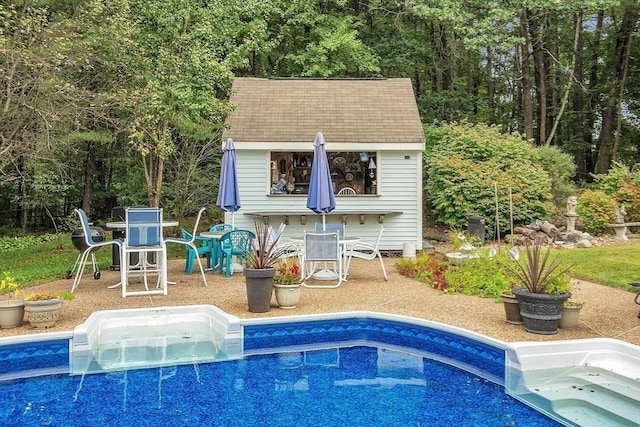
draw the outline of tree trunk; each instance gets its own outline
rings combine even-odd
[[[596,17],[596,25],[593,38],[594,42],[589,48],[592,54],[588,82],[588,91],[589,95],[587,103],[588,114],[585,121],[585,128],[587,131],[584,136],[585,156],[585,174],[591,172],[595,171],[594,163],[595,161],[593,136],[596,120],[598,116],[597,112],[599,101],[595,95],[601,79],[598,70],[598,65],[600,61],[600,49],[602,30],[604,19],[604,14],[601,10]]]
[[[576,59],[574,63],[573,72],[574,79],[572,83],[573,87],[572,107],[573,113],[572,131],[573,135],[572,148],[577,173],[586,173],[585,149],[584,114],[584,99],[582,83],[583,81],[583,42],[582,31],[580,31],[576,43]],[[581,22],[582,19],[582,12],[578,15]]]
[[[495,93],[495,89],[493,73],[493,50],[491,47],[487,47],[487,57],[485,69],[486,69],[487,87],[487,107],[489,111],[489,119],[491,123],[495,123],[495,106],[494,101]]]
[[[538,132],[537,139],[538,143],[545,140],[547,132],[546,127],[547,105],[546,73],[543,49],[543,36],[542,25],[537,17],[533,17],[529,10],[527,12],[529,30],[533,55],[535,73],[536,89],[538,101]]]
[[[87,143],[87,150],[84,174],[84,187],[82,203],[82,209],[89,215],[91,212],[91,203],[93,192],[92,193],[94,179],[96,155],[96,146],[95,142],[89,141]]]
[[[625,9],[622,23],[616,35],[615,51],[613,65],[610,77],[610,86],[608,91],[602,116],[602,126],[600,135],[596,173],[606,173],[610,167],[613,155],[613,133],[615,120],[619,110],[622,101],[621,94],[623,93],[624,85],[625,66],[628,62],[626,57],[630,50],[627,45],[631,42],[633,32],[637,24],[639,14],[637,7],[629,7]]]
[[[575,14],[574,25],[575,23],[574,32],[574,38],[572,59],[571,72],[567,78],[567,82],[565,86],[564,92],[559,111],[556,116],[551,130],[545,144],[546,146],[550,145],[552,141],[567,103],[570,90],[574,81],[575,77],[573,74],[573,70],[575,69],[578,50],[578,43],[582,30],[582,14],[579,12]]]
[[[520,19],[520,32],[525,41],[521,46],[522,91],[522,106],[524,133],[525,137],[530,140],[533,139],[533,106],[529,57],[529,52],[528,47],[530,43],[528,33],[527,13],[525,10]]]

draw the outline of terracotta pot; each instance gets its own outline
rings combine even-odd
[[[275,274],[275,268],[265,269],[249,269],[245,268],[244,273],[245,277],[248,305],[249,312],[261,313],[270,311],[271,299],[273,291],[273,278]]]
[[[276,300],[280,308],[285,309],[291,309],[296,308],[300,298],[301,292],[301,284],[274,284]]]
[[[520,312],[520,305],[518,300],[516,296],[511,294],[501,294],[501,298],[503,303],[505,313],[506,321],[507,323],[520,325],[524,323]]]
[[[21,326],[23,322],[25,309],[24,308],[24,300],[8,300],[4,301],[0,301],[0,328],[12,328],[16,327]]]
[[[37,301],[25,301],[25,311],[27,315],[27,318],[31,325],[37,328],[45,328],[53,326],[58,319],[62,309],[63,299],[61,298]]]

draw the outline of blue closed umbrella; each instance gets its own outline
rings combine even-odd
[[[218,195],[216,205],[226,212],[232,212],[232,224],[234,227],[234,218],[233,213],[239,210],[241,206],[238,185],[236,170],[236,158],[235,147],[232,139],[228,138],[224,147],[221,168]]]
[[[325,141],[322,132],[317,132],[314,143],[314,155],[310,178],[307,201],[307,207],[318,214],[322,214],[323,224],[323,232],[325,229],[325,214],[331,212],[336,207],[332,181],[329,166],[325,149]]]

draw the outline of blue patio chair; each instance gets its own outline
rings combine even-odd
[[[196,236],[194,240],[194,246],[196,241],[202,242],[200,245],[196,245],[196,249],[198,257],[205,255],[207,259],[207,268],[211,268],[211,259],[212,249],[208,242],[209,239],[204,239]],[[196,254],[190,246],[186,245],[185,247],[187,251],[185,266],[185,273],[192,274],[195,261],[196,257]],[[184,229],[181,229],[181,233],[182,239],[186,240],[190,240],[193,238],[193,234]]]
[[[130,295],[167,294],[167,258],[166,247],[162,235],[162,209],[153,207],[130,207],[125,210],[126,232],[126,238],[123,245],[121,260],[121,275],[122,297]],[[145,291],[128,291],[128,276],[137,274],[143,276]],[[148,275],[157,275],[157,285],[155,290],[149,290],[147,279]],[[137,253],[139,257],[137,265],[131,265],[129,254]],[[148,254],[155,254],[155,262],[149,260]]]
[[[253,232],[246,230],[239,230],[235,229],[226,233],[219,239],[220,260],[219,265],[219,270],[221,273],[224,265],[225,276],[230,277],[232,273],[232,257],[237,257],[241,262],[247,254],[253,250],[254,240],[256,236]]]
[[[207,244],[197,247],[194,243],[196,239],[198,226],[202,215],[206,208],[202,207],[198,212],[193,231],[193,233],[190,233],[183,229],[181,229],[182,238],[172,238],[170,237],[165,239],[165,243],[174,243],[183,244],[187,251],[187,256],[185,270],[188,274],[192,274],[194,259],[197,259],[203,279],[205,287],[208,287],[205,274],[200,257],[201,254],[211,254],[211,247]]]
[[[315,223],[315,232],[338,232],[338,236],[341,240],[345,236],[346,228],[344,223],[326,223],[323,227],[323,223]]]

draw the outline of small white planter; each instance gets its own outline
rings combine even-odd
[[[45,328],[53,326],[58,319],[62,309],[63,299],[61,298],[37,301],[25,301],[25,311],[27,315],[27,318],[32,326],[36,328]]]
[[[7,300],[3,301],[0,301],[0,328],[14,328],[22,325],[24,317],[25,308],[23,300]]]
[[[292,284],[288,285],[280,284],[274,284],[276,300],[280,308],[285,309],[291,309],[296,308],[300,298],[301,292],[301,284]]]

